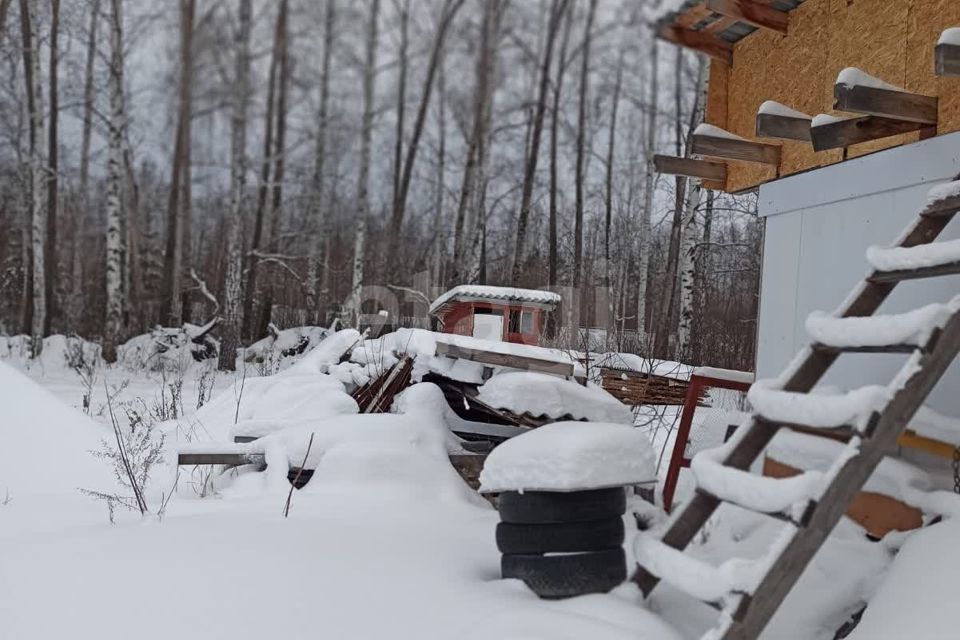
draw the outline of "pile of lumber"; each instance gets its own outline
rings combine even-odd
[[[602,388],[628,406],[647,405],[684,405],[689,384],[688,381],[666,376],[661,376],[648,373],[603,367],[601,371],[601,382]]]

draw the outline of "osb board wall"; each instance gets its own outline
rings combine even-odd
[[[762,28],[734,45],[734,66],[712,60],[706,120],[743,137],[754,140],[756,112],[764,100],[774,100],[808,114],[833,113],[833,85],[840,70],[850,65],[911,91],[940,97],[938,134],[960,130],[960,79],[935,77],[933,67],[934,47],[943,29],[960,25],[960,0],[808,0],[790,13],[790,33],[786,36]],[[735,193],[778,177],[842,161],[842,150],[815,153],[808,143],[783,141],[782,161],[778,169],[753,163],[729,162],[726,190]],[[846,156],[850,158],[917,140],[920,134],[914,133],[851,146]]]

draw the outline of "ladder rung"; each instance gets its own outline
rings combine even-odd
[[[799,528],[805,527],[809,522],[817,503],[813,499],[808,501],[799,519],[794,518],[786,512],[780,511],[775,512],[761,511],[756,510],[728,499],[719,498],[701,487],[697,487],[695,491],[704,495],[738,507],[759,514],[793,525]]]
[[[960,274],[960,261],[950,263],[915,269],[911,269],[876,272],[867,278],[868,281],[874,283],[893,283],[907,280],[929,278],[950,275]]]
[[[812,348],[817,351],[837,354],[842,353],[886,354],[910,354],[916,351],[924,351],[926,347],[910,344],[902,344],[875,346],[834,346],[821,343],[813,343]]]
[[[949,216],[960,212],[960,196],[952,196],[932,203],[925,208],[921,213],[922,216],[932,217],[941,216]]]
[[[797,423],[788,423],[780,421],[772,421],[757,415],[753,418],[759,426],[770,429],[775,429],[786,428],[795,431],[812,435],[827,437],[832,439],[846,441],[855,436],[866,437],[865,433],[855,429],[849,425],[844,425],[836,427],[814,427]]]

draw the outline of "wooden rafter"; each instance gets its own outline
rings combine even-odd
[[[659,173],[671,175],[677,175],[719,182],[726,182],[727,170],[724,164],[710,161],[662,155],[656,154],[654,158],[654,166]]]
[[[780,139],[807,142],[811,142],[811,118],[780,114],[759,112],[756,118],[756,133],[757,137]]]
[[[815,151],[823,151],[848,147],[855,144],[920,130],[930,126],[920,123],[898,120],[868,115],[841,120],[810,127],[810,136]]]
[[[852,85],[837,83],[834,88],[835,105],[833,109],[882,117],[901,121],[918,123],[926,125],[937,125],[938,98],[908,92],[862,85]]]
[[[728,64],[732,64],[733,52],[732,44],[712,34],[693,30],[674,25],[663,24],[657,34],[660,38],[676,45],[691,49],[704,54],[712,58],[720,60]]]
[[[935,49],[935,71],[937,76],[956,77],[960,77],[960,45],[948,43],[939,43]]]
[[[694,154],[710,157],[751,162],[775,166],[779,165],[781,150],[780,146],[737,138],[716,136],[704,133],[694,133],[692,137],[692,150]]]
[[[708,0],[707,8],[719,14],[745,22],[754,26],[785,34],[788,32],[789,14],[785,12],[754,0]]]

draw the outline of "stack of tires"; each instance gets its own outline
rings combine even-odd
[[[606,592],[626,580],[626,563],[623,548],[624,534],[625,490],[620,487],[566,492],[533,491],[501,493],[498,506],[501,520],[496,529],[497,545],[502,554],[501,569],[503,578],[519,578],[542,598],[565,598],[584,594]]]

